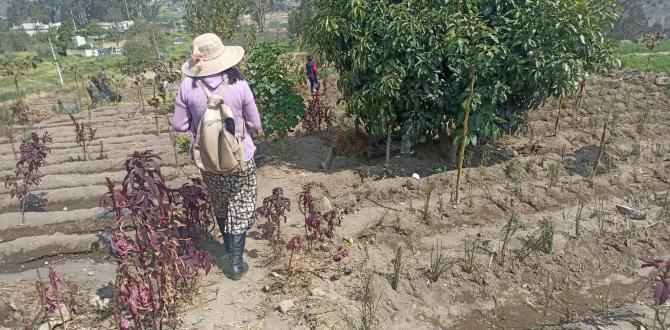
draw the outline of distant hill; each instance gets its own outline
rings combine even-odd
[[[623,13],[619,21],[615,26],[614,36],[619,39],[629,39],[634,40],[638,39],[645,34],[651,32],[656,32],[663,28],[670,30],[670,1],[666,0],[620,0],[623,8]]]
[[[648,19],[648,24],[651,26],[657,24],[667,29],[670,28],[670,1],[666,0],[643,0],[643,9]]]

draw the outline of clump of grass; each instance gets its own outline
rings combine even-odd
[[[378,311],[378,305],[380,296],[378,296],[372,273],[370,272],[364,274],[362,280],[360,290],[361,307],[360,314],[360,322],[359,326],[354,326],[355,329],[366,330],[374,329],[379,324]]]
[[[435,187],[433,183],[428,183],[425,188],[424,191],[425,195],[425,199],[423,208],[422,213],[422,220],[425,222],[431,222],[432,218],[432,214],[430,211],[430,203],[433,191]]]
[[[639,114],[637,118],[636,130],[638,134],[638,135],[642,136],[644,134],[645,128],[646,123],[650,113],[650,109],[648,107],[647,109],[640,113]]]
[[[549,187],[554,187],[556,184],[558,180],[559,169],[559,165],[558,163],[554,163],[549,166],[547,175],[549,183]]]
[[[392,262],[394,272],[392,280],[391,285],[394,291],[397,291],[400,280],[400,276],[402,271],[402,248],[403,247],[399,246],[396,252],[396,255]]]
[[[468,273],[472,273],[476,267],[475,262],[476,252],[480,242],[479,237],[475,236],[475,238],[471,239],[468,236],[464,242],[464,254],[462,268],[464,272]]]
[[[511,212],[508,217],[508,219],[502,230],[502,236],[501,245],[498,252],[499,257],[498,262],[500,266],[504,266],[505,259],[505,255],[509,245],[509,243],[514,235],[520,227],[519,216],[515,212]]]
[[[629,247],[632,246],[633,242],[637,235],[637,227],[633,220],[627,217],[626,216],[627,227],[624,231],[624,242],[625,246]]]
[[[444,252],[441,241],[432,246],[430,258],[430,280],[435,283],[440,279],[447,270],[449,270],[454,263],[454,261],[448,258]]]
[[[501,303],[494,297],[493,298],[494,304],[494,308],[487,313],[485,321],[487,329],[507,329],[508,327],[507,321],[508,317],[506,312]]]
[[[437,198],[438,198],[437,205],[437,211],[439,212],[438,216],[441,218],[443,215],[445,211],[444,202],[444,198],[442,189],[438,189]]]
[[[636,142],[631,150],[629,154],[630,157],[636,160],[639,160],[640,157],[642,152],[641,148],[642,148],[639,142]]]
[[[553,250],[555,229],[552,218],[546,217],[539,221],[539,226],[528,238],[521,249],[517,253],[518,259],[522,261],[535,251],[541,251],[547,254],[551,253]]]
[[[491,157],[491,152],[490,148],[484,147],[482,150],[480,161],[480,167],[487,167],[490,165]]]
[[[521,163],[519,159],[515,158],[509,162],[505,168],[505,175],[512,183],[519,184],[522,178],[521,173]]]
[[[548,274],[545,285],[541,288],[542,292],[542,297],[544,310],[543,311],[543,316],[546,321],[546,316],[551,303],[554,298],[554,289],[553,280],[550,274],[549,276]]]
[[[547,254],[551,253],[553,251],[554,243],[554,239],[555,229],[553,221],[550,217],[545,217],[540,221],[539,225],[540,235],[538,243],[540,250]]]
[[[398,212],[396,212],[396,215],[395,220],[392,225],[396,233],[400,234],[404,233],[404,230],[402,228],[400,216]]]
[[[666,155],[666,148],[662,145],[664,144],[656,143],[652,148],[652,155],[654,156],[654,160],[655,164],[661,164],[661,163]]]

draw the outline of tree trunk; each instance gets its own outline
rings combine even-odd
[[[18,76],[14,76],[13,78],[15,87],[17,92],[17,96],[19,100],[22,100],[22,96],[20,90],[18,82]]]
[[[24,224],[25,210],[26,199],[28,198],[29,194],[27,194],[24,198],[21,203],[21,216],[19,224],[19,226],[22,226]]]

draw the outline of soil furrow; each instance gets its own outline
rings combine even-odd
[[[106,240],[97,234],[69,235],[57,232],[49,235],[26,237],[19,238],[13,241],[0,243],[0,264],[21,264],[32,260],[56,255],[65,254],[87,253],[101,250],[105,244]]]

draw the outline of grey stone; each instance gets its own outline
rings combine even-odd
[[[323,290],[316,288],[311,291],[311,294],[314,296],[320,297],[321,296],[325,296],[326,294]]]
[[[282,314],[286,314],[288,311],[294,307],[294,303],[293,300],[284,300],[279,303],[278,308]]]
[[[670,85],[670,77],[666,76],[657,76],[655,80],[655,84],[658,86],[666,86]]]
[[[646,220],[647,216],[648,215],[644,212],[625,206],[621,205],[616,205],[616,208],[618,212],[625,216],[629,217],[630,219],[637,220]]]
[[[318,200],[317,202],[316,209],[317,212],[323,214],[329,212],[333,210],[333,207],[331,201],[325,196],[321,196]]]

